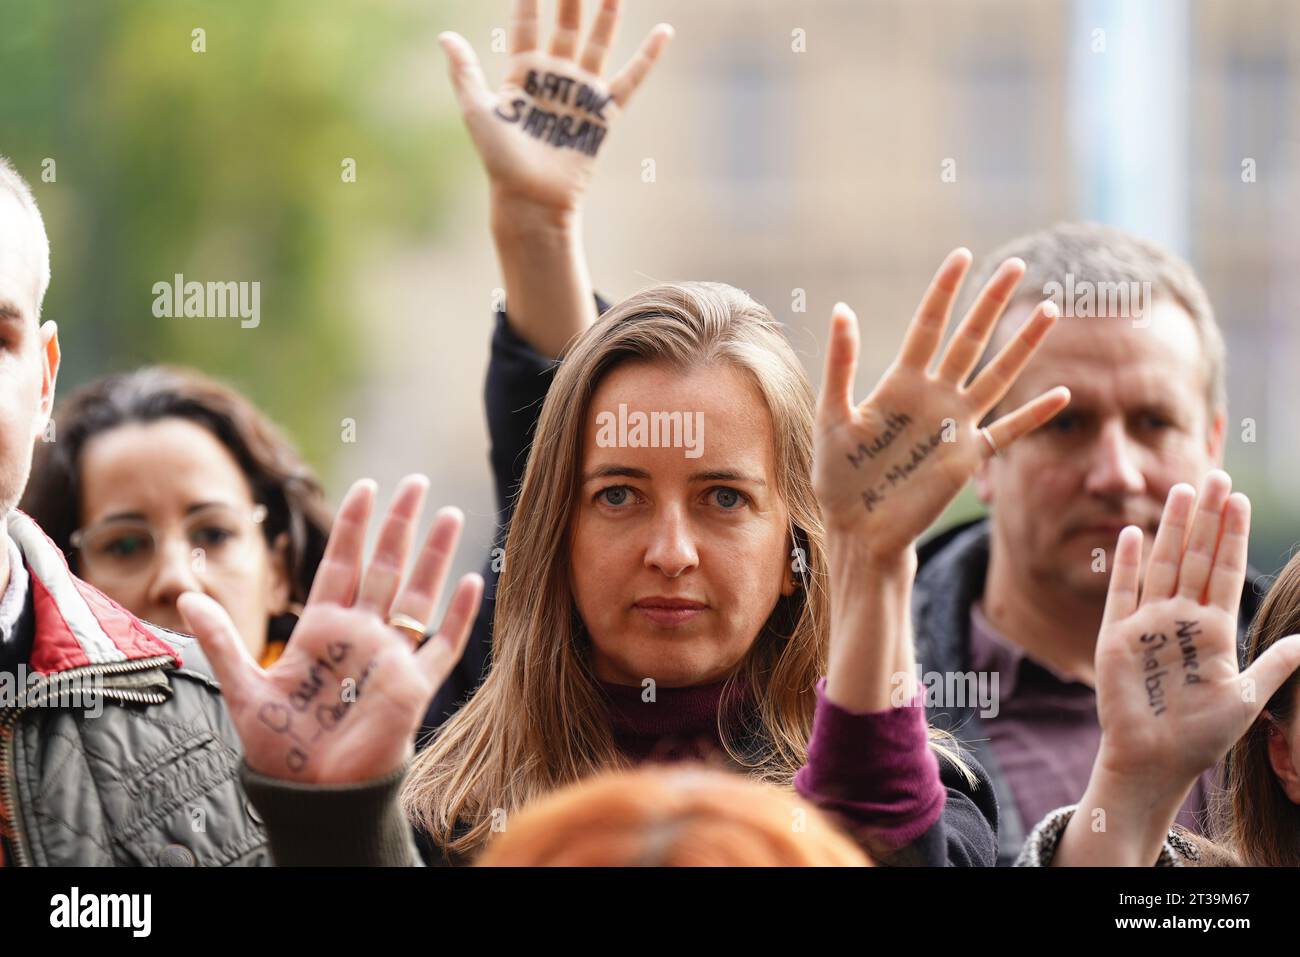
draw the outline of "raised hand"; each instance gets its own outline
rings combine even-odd
[[[826,528],[832,614],[826,692],[832,702],[854,711],[882,710],[908,700],[914,685],[914,655],[908,611],[915,560],[914,542],[971,478],[981,461],[996,448],[1002,449],[1047,420],[1069,401],[1068,390],[1055,388],[994,422],[982,437],[978,423],[1006,393],[1056,318],[1052,305],[1045,302],[969,386],[965,384],[1025,269],[1018,259],[1004,263],[979,296],[933,373],[929,368],[942,340],[952,303],[970,263],[970,252],[960,248],[948,256],[938,271],[908,329],[900,354],[864,402],[854,403],[853,389],[859,343],[856,316],[842,303],[835,310],[815,429],[814,483]]]
[[[1045,301],[985,368],[966,384],[1026,267],[1020,260],[1005,261],[976,299],[933,372],[930,368],[940,346],[954,300],[970,264],[970,252],[958,248],[941,265],[910,324],[899,355],[864,401],[855,404],[853,390],[859,342],[856,316],[845,304],[834,311],[824,379],[818,406],[814,484],[829,532],[855,535],[874,555],[893,556],[906,550],[944,510],[986,458],[1051,419],[1070,399],[1064,387],[1052,389],[993,422],[983,436],[978,423],[1005,395],[1056,319],[1055,306]]]
[[[304,611],[282,657],[267,671],[252,660],[226,611],[209,597],[193,592],[181,596],[178,605],[211,662],[252,769],[268,776],[313,783],[356,783],[382,777],[400,768],[413,752],[413,739],[430,700],[460,657],[479,606],[483,584],[479,575],[467,575],[459,582],[440,629],[421,644],[412,624],[426,622],[433,613],[455,549],[463,519],[454,509],[440,511],[406,582],[402,580],[428,484],[423,476],[410,476],[401,483],[383,523],[371,563],[363,571],[365,536],[375,496],[375,484],[367,480],[354,485],[342,503]]]
[[[1181,483],[1170,490],[1139,593],[1143,535],[1138,527],[1126,527],[1118,539],[1096,654],[1097,698],[1102,740],[1087,791],[1063,836],[1054,864],[1154,864],[1167,831],[1199,774],[1214,766],[1258,717],[1267,701],[1300,663],[1300,635],[1274,642],[1245,672],[1239,672],[1237,645],[1238,609],[1246,572],[1250,506],[1245,496],[1231,492],[1230,477],[1217,469],[1207,476],[1198,501],[1194,488]],[[1098,809],[1105,812],[1106,828],[1092,827]]]
[[[580,45],[582,0],[559,0],[556,29],[545,51],[539,45],[539,0],[514,0],[509,25],[509,58],[506,75],[498,93],[491,92],[472,47],[457,33],[443,33],[439,38],[449,58],[453,82],[464,118],[498,196],[561,212],[574,210],[579,206],[606,135],[656,62],[673,33],[665,23],[654,28],[628,65],[606,82],[602,77],[620,17],[620,0],[603,0],[585,44]]]
[[[1257,718],[1265,704],[1300,662],[1300,637],[1288,637],[1274,644],[1244,672],[1239,672],[1237,642],[1238,609],[1246,572],[1250,506],[1244,494],[1232,493],[1229,475],[1216,469],[1205,479],[1199,501],[1192,486],[1179,483],[1169,493],[1140,594],[1138,588],[1143,536],[1138,527],[1125,528],[1118,539],[1096,656],[1098,712],[1103,734],[1098,765],[1152,789],[1180,791],[1184,796],[1201,773],[1216,764]]]

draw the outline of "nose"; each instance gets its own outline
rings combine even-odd
[[[1088,452],[1088,470],[1085,483],[1087,492],[1096,496],[1111,497],[1141,494],[1145,489],[1145,478],[1139,466],[1138,454],[1121,420],[1117,418],[1105,422],[1099,431],[1094,445]]]
[[[687,519],[681,507],[671,506],[660,511],[655,515],[650,532],[651,538],[645,553],[645,565],[660,572],[669,578],[676,578],[684,572],[698,565],[698,556]]]
[[[202,586],[197,563],[202,560],[192,555],[190,543],[183,537],[170,537],[158,543],[154,567],[151,572],[148,594],[150,602],[156,607],[175,607],[177,598],[186,591],[202,591]]]

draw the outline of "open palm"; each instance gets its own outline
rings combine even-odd
[[[845,305],[836,306],[818,412],[814,481],[827,526],[851,532],[883,555],[902,551],[921,535],[973,476],[982,460],[1047,421],[1069,402],[1069,392],[1058,386],[988,425],[988,441],[980,433],[979,423],[1007,392],[1055,320],[1055,307],[1045,302],[969,385],[965,385],[1026,267],[1018,259],[1005,262],[981,292],[934,371],[929,369],[940,345],[955,296],[971,260],[965,249],[950,254],[938,271],[908,329],[898,357],[864,401],[854,403],[853,388],[859,342],[856,316]]]
[[[424,622],[433,614],[463,520],[454,509],[440,512],[404,586],[402,580],[428,482],[414,475],[401,484],[383,524],[370,566],[362,569],[365,535],[374,498],[373,482],[357,482],[342,503],[304,611],[281,658],[268,670],[261,669],[251,658],[226,611],[204,594],[186,593],[178,604],[210,660],[252,769],[268,776],[312,783],[354,783],[382,777],[400,768],[411,755],[413,739],[427,706],[462,653],[482,596],[482,579],[467,574],[458,585],[439,632],[417,647],[412,634],[390,624],[394,618]]]
[[[576,210],[590,180],[597,156],[609,130],[649,72],[673,33],[665,23],[654,28],[631,61],[607,83],[601,78],[619,20],[619,0],[603,0],[586,43],[579,52],[582,0],[560,0],[556,28],[547,51],[540,49],[538,0],[514,0],[509,27],[509,61],[500,91],[492,93],[471,45],[456,33],[444,33],[439,38],[449,58],[453,83],[464,118],[493,184],[511,198],[558,211]]]
[[[1216,764],[1259,715],[1266,702],[1300,662],[1300,638],[1286,638],[1274,644],[1244,672],[1239,672],[1237,649],[1238,608],[1246,572],[1250,506],[1244,495],[1232,492],[1228,475],[1214,470],[1205,480],[1199,502],[1191,485],[1175,485],[1168,497],[1139,597],[1138,587],[1143,535],[1136,527],[1126,528],[1119,537],[1096,656],[1098,712],[1103,734],[1099,761],[1107,771],[1156,786],[1189,787],[1198,775]]]

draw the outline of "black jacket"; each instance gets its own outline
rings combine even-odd
[[[490,446],[489,455],[497,504],[498,530],[482,573],[485,584],[482,605],[463,656],[432,702],[421,730],[421,743],[427,743],[429,736],[467,700],[485,676],[490,662],[492,625],[500,565],[515,500],[524,475],[528,450],[559,360],[544,357],[509,328],[504,310],[496,311],[484,396]],[[610,305],[597,297],[598,312],[603,313]]]
[[[917,656],[922,672],[952,673],[970,671],[969,628],[971,607],[983,594],[988,565],[990,532],[988,518],[960,524],[928,540],[918,550],[918,567],[913,596],[913,616]],[[932,724],[953,733],[976,758],[990,776],[1000,811],[998,863],[1005,866],[1013,865],[1035,821],[1024,822],[990,746],[988,732],[982,727],[977,708],[932,708],[929,715]],[[1243,640],[1265,590],[1265,582],[1256,572],[1250,571],[1243,591],[1239,621],[1239,645]]]

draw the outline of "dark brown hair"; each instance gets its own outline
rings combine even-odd
[[[1268,739],[1274,728],[1282,729],[1294,720],[1300,685],[1300,671],[1293,672],[1267,703],[1266,710],[1232,748],[1227,756],[1223,788],[1212,795],[1209,832],[1214,845],[1203,849],[1203,863],[1254,866],[1300,866],[1300,808],[1288,798],[1274,773],[1268,755]],[[1269,590],[1253,622],[1246,641],[1245,663],[1252,663],[1279,639],[1300,632],[1300,554],[1294,555]]]
[[[55,409],[53,441],[38,442],[27,491],[20,505],[64,552],[74,572],[78,569],[70,538],[81,523],[82,492],[80,470],[82,452],[91,438],[130,423],[149,423],[171,418],[189,421],[211,433],[233,457],[250,484],[254,502],[266,506],[267,516],[262,527],[269,545],[285,534],[291,604],[304,603],[324,550],[332,517],[321,484],[290,442],[244,395],[195,371],[179,367],[151,366],[106,377],[78,389]],[[292,613],[271,618],[267,641],[286,641],[296,619]]]

